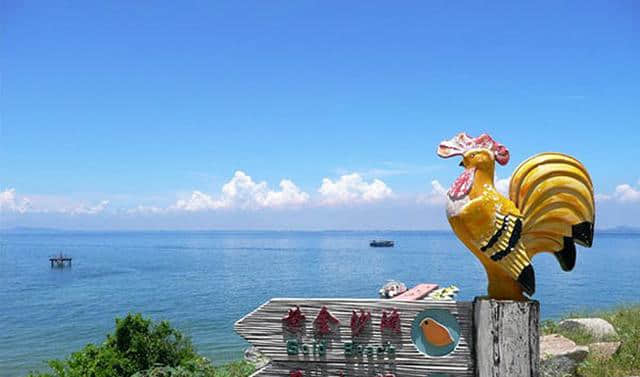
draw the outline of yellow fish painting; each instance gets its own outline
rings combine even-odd
[[[453,337],[447,327],[441,324],[433,318],[427,317],[420,323],[420,327],[425,340],[434,346],[439,347],[445,347],[451,345],[454,341]]]

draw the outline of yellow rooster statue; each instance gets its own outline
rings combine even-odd
[[[498,192],[494,185],[495,162],[505,166],[509,160],[509,150],[486,134],[473,138],[463,132],[451,139],[440,143],[436,153],[441,157],[462,156],[463,173],[456,179],[448,191],[447,217],[455,234],[475,255],[485,267],[488,278],[488,293],[490,298],[506,300],[526,300],[523,292],[530,296],[535,293],[535,274],[530,260],[539,252],[553,252],[563,270],[568,271],[573,269],[576,259],[575,243],[588,247],[592,245],[595,217],[593,188],[591,179],[584,166],[575,158],[559,153],[542,153],[529,158],[519,165],[511,176],[508,199]]]

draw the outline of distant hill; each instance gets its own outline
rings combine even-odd
[[[0,232],[5,233],[58,233],[64,231],[59,229],[54,228],[38,227],[15,227],[11,228],[6,228],[0,229]]]
[[[596,230],[597,233],[612,234],[636,234],[636,233],[640,234],[640,227],[626,226],[616,226],[618,227],[608,228]]]

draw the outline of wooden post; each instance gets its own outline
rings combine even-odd
[[[476,364],[476,377],[539,377],[539,301],[506,301],[483,298],[475,298],[474,303],[474,325]]]

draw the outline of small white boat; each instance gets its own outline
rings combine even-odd
[[[407,288],[405,284],[401,282],[393,280],[389,280],[388,282],[384,284],[382,288],[378,291],[381,298],[392,298],[407,291]]]

